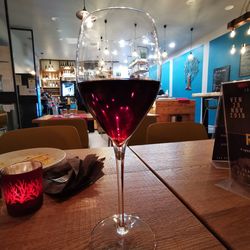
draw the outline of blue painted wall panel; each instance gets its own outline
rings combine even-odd
[[[149,78],[151,79],[155,79],[156,81],[157,77],[157,65],[153,65],[155,66],[151,66],[149,69]]]
[[[168,61],[163,64],[162,65],[161,83],[161,87],[164,91],[165,93],[167,89],[169,92],[169,81],[170,77],[169,79],[170,75],[170,62]]]
[[[196,76],[191,84],[191,90],[185,90],[186,86],[185,75],[184,71],[185,63],[186,63],[189,52],[182,55],[178,57],[173,60],[173,97],[185,98],[192,99],[196,101],[195,118],[195,122],[200,122],[200,114],[201,100],[198,98],[192,98],[192,93],[200,93],[202,90],[202,76],[203,54],[203,46],[201,46],[191,51],[192,52],[199,62],[198,68],[198,72]]]
[[[212,91],[213,79],[213,73],[215,68],[224,67],[222,66],[230,65],[231,68],[230,73],[230,80],[236,80],[250,78],[250,76],[242,77],[239,76],[240,64],[240,48],[243,43],[250,44],[250,36],[246,36],[246,32],[250,24],[246,24],[236,30],[236,35],[233,39],[229,37],[229,33],[223,35],[209,42],[209,54],[208,77],[208,84],[207,91],[210,92]],[[209,125],[215,125],[216,111],[209,111]],[[235,44],[237,50],[235,54],[233,55],[230,54],[230,50],[233,44]]]

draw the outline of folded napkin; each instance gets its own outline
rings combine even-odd
[[[102,171],[104,164],[104,158],[100,158],[93,154],[88,155],[82,160],[77,157],[68,160],[60,165],[55,166],[44,170],[43,175],[43,180],[44,192],[49,195],[53,196],[56,198],[67,198],[79,192],[96,181],[105,174]]]

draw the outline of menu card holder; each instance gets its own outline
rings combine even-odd
[[[228,156],[230,168],[230,176],[229,180],[217,185],[228,190],[245,197],[250,198],[250,80],[243,80],[245,81],[230,82],[222,85],[223,92],[224,108],[224,113],[226,124],[226,128],[228,147]]]
[[[228,159],[227,140],[226,135],[225,122],[224,115],[223,100],[221,96],[218,101],[217,115],[216,120],[216,124],[214,138],[214,145],[212,159],[212,164],[217,168],[224,168],[228,169],[229,168]]]

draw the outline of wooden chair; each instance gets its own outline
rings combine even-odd
[[[68,118],[62,119],[64,118],[56,120],[49,119],[51,120],[45,120],[40,123],[40,126],[55,126],[61,125],[65,126],[66,125],[70,126],[74,126],[77,130],[81,140],[83,149],[84,148],[88,148],[89,146],[89,140],[87,124],[85,120],[83,119],[74,118],[66,119]]]
[[[81,140],[77,131],[75,127],[71,126],[47,126],[45,127],[39,127],[20,129],[15,130],[11,131],[8,131],[0,137],[0,154],[12,151],[30,148],[43,147],[49,147],[63,149],[71,149],[82,148]]]
[[[156,123],[157,117],[156,115],[148,115],[144,117],[144,118],[138,127],[132,135],[128,142],[128,145],[139,145],[146,144],[146,137],[147,129],[150,124]]]
[[[208,136],[205,128],[202,124],[191,122],[161,122],[159,123],[155,123],[150,125],[147,129],[147,143],[150,144],[156,143],[173,142],[187,141],[198,140],[208,139]]]

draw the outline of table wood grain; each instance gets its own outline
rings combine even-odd
[[[0,249],[88,249],[89,240],[91,231],[98,221],[115,213],[117,208],[116,177],[114,169],[114,157],[113,148],[108,148],[71,150],[67,152],[67,156],[70,157],[78,156],[82,158],[88,154],[95,153],[101,157],[105,156],[104,176],[91,186],[76,195],[65,201],[59,202],[45,195],[44,198],[44,203],[40,210],[29,216],[18,218],[9,217],[1,200],[0,223]],[[145,166],[130,150],[127,150],[126,156],[125,193],[125,212],[136,214],[149,224],[156,235],[157,243],[157,249],[225,249],[222,245],[172,193]]]
[[[229,170],[214,168],[211,163],[213,146],[214,140],[205,140],[203,141],[198,141],[175,143],[171,143],[155,144],[139,146],[133,146],[132,149],[148,166],[172,191],[202,222],[212,232],[230,249],[250,249],[250,200],[223,189],[215,185],[221,181],[229,178]]]

